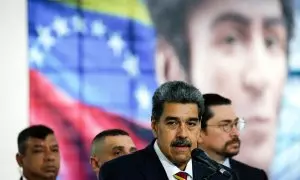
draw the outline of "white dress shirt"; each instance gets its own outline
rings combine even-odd
[[[226,158],[224,162],[222,164],[227,167],[230,168],[231,168],[229,158]]]
[[[154,149],[158,157],[164,168],[166,173],[169,180],[176,180],[176,178],[174,176],[176,173],[181,172],[183,172],[176,166],[166,158],[166,157],[162,152],[159,147],[157,143],[157,141],[155,141],[154,145]],[[187,180],[192,180],[193,178],[192,160],[190,160],[187,165],[185,171],[182,171],[185,172],[189,175],[188,176]]]

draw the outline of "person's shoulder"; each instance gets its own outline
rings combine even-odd
[[[267,176],[264,170],[254,167],[251,166],[239,161],[232,159],[230,161],[231,166],[234,166],[231,168],[235,168],[235,167],[243,171],[247,171],[250,172],[254,174],[258,174],[262,176]]]
[[[137,170],[144,162],[143,150],[139,150],[131,154],[118,157],[103,164],[100,169],[99,176],[100,178],[104,180],[111,179],[123,179],[133,173],[137,171]]]
[[[234,166],[239,166],[239,168],[248,169],[255,171],[261,171],[261,169],[253,167],[242,162],[232,159],[229,161],[231,161],[231,165]]]

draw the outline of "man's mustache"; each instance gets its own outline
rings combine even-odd
[[[226,146],[232,144],[238,143],[240,146],[241,142],[240,139],[237,137],[236,137],[231,140],[227,142],[226,141]]]
[[[177,139],[171,143],[171,146],[174,147],[191,147],[192,145],[192,144],[189,140],[185,139]]]

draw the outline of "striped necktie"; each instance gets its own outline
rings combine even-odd
[[[188,174],[189,173],[183,172],[179,172],[177,173],[174,175],[173,175],[176,180],[187,180]]]

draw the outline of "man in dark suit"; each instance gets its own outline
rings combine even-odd
[[[18,152],[16,156],[17,162],[23,171],[22,178],[21,176],[20,180],[56,180],[60,166],[60,161],[59,148],[53,130],[43,125],[35,125],[25,129],[19,133],[18,138]]]
[[[244,129],[246,123],[244,119],[237,117],[233,107],[231,103],[231,100],[220,95],[216,94],[207,94],[203,95],[205,102],[205,110],[202,119],[201,124],[201,128],[199,141],[199,147],[207,153],[209,157],[218,162],[232,169],[238,175],[239,179],[244,180],[264,180],[268,179],[266,174],[263,170],[249,166],[231,158],[239,153],[241,143],[239,137],[240,131]]]
[[[117,158],[106,163],[101,167],[99,177],[105,180],[191,180],[200,180],[204,179],[215,172],[206,166],[191,159],[191,151],[197,147],[197,142],[200,131],[200,120],[203,113],[204,105],[203,97],[198,89],[191,85],[180,81],[171,81],[160,86],[155,92],[152,99],[153,102],[151,124],[152,130],[155,137],[154,141],[147,147],[134,153]],[[215,174],[208,179],[215,180],[228,179],[219,174]]]

